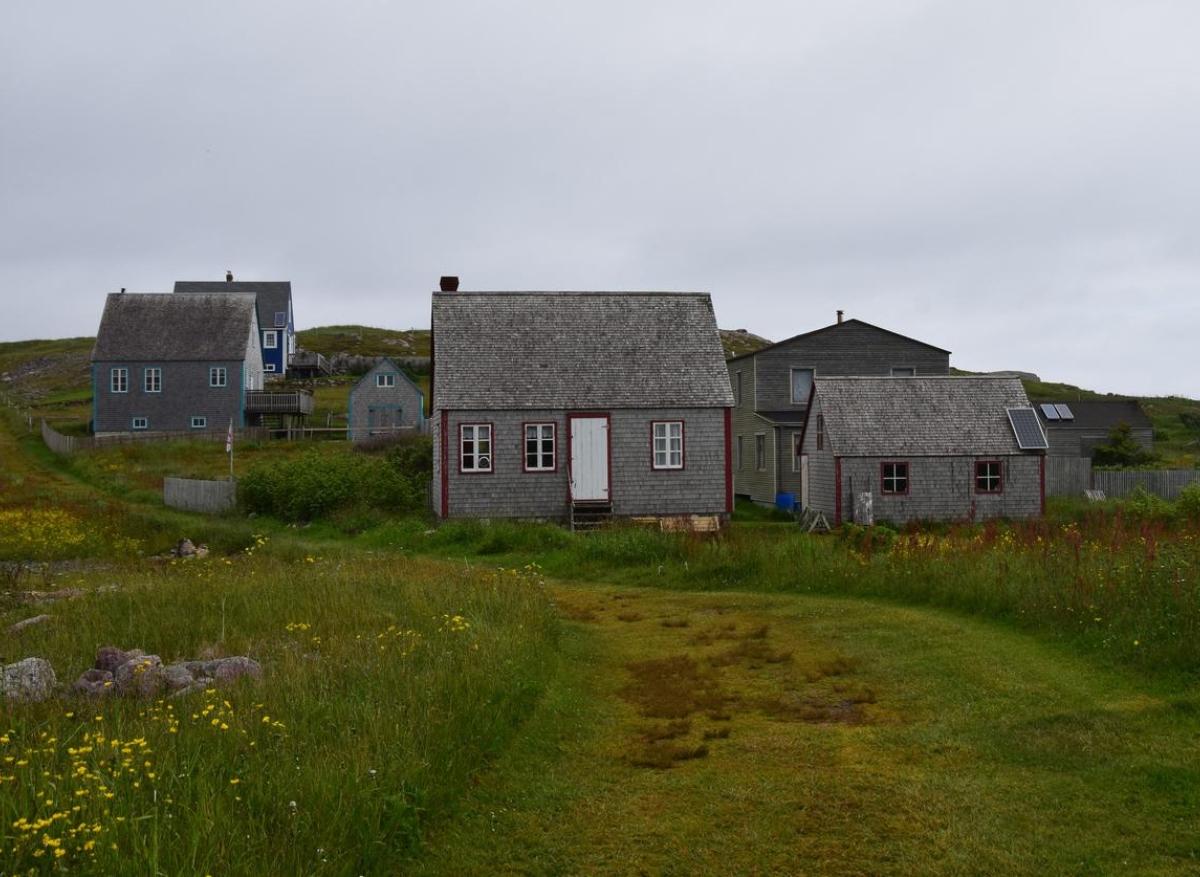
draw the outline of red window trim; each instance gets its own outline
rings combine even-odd
[[[891,460],[880,462],[880,494],[886,496],[905,496],[909,495],[911,486],[911,468],[908,461]],[[884,467],[889,465],[897,465],[904,466],[905,486],[904,491],[887,490],[884,485]]]
[[[652,471],[682,471],[686,469],[686,422],[682,419],[672,419],[670,420],[652,420],[650,427],[650,461]],[[654,434],[656,424],[673,424],[677,422],[680,426],[681,454],[681,462],[679,466],[658,466],[655,462]],[[668,435],[668,460],[669,458],[669,433]]]
[[[496,467],[496,432],[493,421],[469,421],[458,423],[459,445],[457,456],[459,473],[465,475],[479,475],[494,474]],[[490,469],[463,469],[463,431],[465,427],[478,427],[480,426],[489,426],[490,446],[491,446],[490,459]]]
[[[557,472],[559,467],[559,461],[557,431],[557,422],[548,420],[522,421],[520,437],[520,445],[522,465],[522,471],[531,474],[552,474]],[[552,430],[551,438],[553,443],[552,464],[551,468],[528,468],[527,438],[526,431],[528,426],[550,426]]]
[[[1004,470],[1003,461],[998,459],[982,459],[975,461],[974,476],[975,493],[983,495],[995,495],[1004,493]],[[979,488],[979,467],[984,464],[994,464],[999,467],[999,479],[997,488],[990,490]]]

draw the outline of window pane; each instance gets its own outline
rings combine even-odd
[[[791,373],[792,379],[792,402],[798,404],[804,404],[808,401],[812,385],[813,375],[813,369],[793,369]]]

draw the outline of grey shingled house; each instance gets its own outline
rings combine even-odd
[[[1057,457],[1091,457],[1096,446],[1106,444],[1113,429],[1127,423],[1132,438],[1147,451],[1153,451],[1153,424],[1136,400],[1080,400],[1067,402],[1044,402],[1034,405],[1049,439],[1049,455]]]
[[[627,292],[458,292],[456,279],[447,278],[432,302],[433,362],[431,424],[435,452],[433,503],[438,517],[527,518],[570,520],[574,524],[613,516],[670,518],[698,515],[722,521],[731,509],[732,487],[728,453],[732,399],[710,296],[703,293]]]
[[[916,520],[971,520],[1036,517],[1044,509],[1045,437],[1018,378],[989,376],[912,378],[816,377],[801,444],[808,471],[806,506],[825,515],[832,526],[852,518],[856,494],[870,492],[875,520],[901,524]]]
[[[800,442],[814,376],[865,375],[905,377],[949,374],[949,351],[855,319],[843,320],[841,310],[836,323],[727,360],[727,367],[735,398],[734,421],[734,465],[735,493],[763,504],[773,504],[780,493],[799,499],[804,491]]]
[[[244,425],[246,391],[262,389],[262,362],[254,300],[248,296],[221,294],[174,295],[117,293],[108,295],[92,354],[93,430],[96,434],[133,432],[226,431],[231,420],[236,428]]]
[[[253,295],[256,305],[264,372],[269,376],[284,377],[288,371],[296,346],[291,285],[291,281],[234,281],[232,273],[227,273],[225,281],[176,281],[173,292],[194,294],[233,293]]]
[[[350,391],[348,405],[348,420],[349,438],[353,441],[363,441],[376,436],[392,434],[405,430],[421,431],[424,424],[424,393],[391,359],[384,358],[359,379]]]

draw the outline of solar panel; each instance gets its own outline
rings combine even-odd
[[[1074,418],[1073,412],[1067,404],[1056,404],[1055,407],[1060,418],[1064,420],[1073,420]]]
[[[1022,450],[1048,449],[1048,442],[1033,408],[1007,408],[1007,413],[1019,446]]]
[[[1056,420],[1061,419],[1056,405],[1048,403],[1045,403],[1040,406],[1043,414],[1046,420]]]

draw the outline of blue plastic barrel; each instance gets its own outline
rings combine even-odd
[[[795,494],[790,492],[780,492],[776,494],[775,503],[778,508],[785,511],[791,512],[795,510],[796,502]]]

